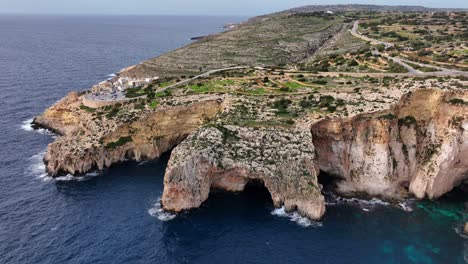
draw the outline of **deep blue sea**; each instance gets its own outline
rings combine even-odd
[[[392,206],[376,200],[369,202],[360,201],[340,202],[330,198],[326,215],[321,222],[310,222],[296,214],[286,214],[281,210],[274,210],[269,194],[263,189],[251,187],[242,193],[213,192],[208,200],[201,208],[176,216],[159,212],[158,202],[163,190],[163,175],[168,159],[167,155],[158,161],[143,163],[127,163],[114,166],[99,176],[78,180],[63,179],[53,181],[45,176],[42,159],[45,149],[54,137],[44,131],[33,131],[26,125],[29,120],[72,90],[82,90],[106,78],[113,72],[189,43],[191,37],[221,31],[224,24],[244,20],[239,17],[115,16],[24,16],[0,15],[0,263],[251,263],[468,263],[468,240],[460,234],[460,228],[467,217],[464,203],[468,202],[468,198],[461,193],[453,192],[437,202],[409,202],[399,206]]]

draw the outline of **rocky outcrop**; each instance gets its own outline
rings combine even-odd
[[[314,219],[320,218],[325,212],[324,199],[317,178],[320,170],[339,179],[337,191],[350,196],[363,194],[398,199],[413,195],[419,198],[438,198],[468,178],[468,113],[467,109],[468,95],[463,89],[418,89],[407,91],[398,103],[376,103],[377,99],[366,95],[368,108],[380,111],[355,115],[355,111],[346,111],[346,115],[317,112],[300,116],[296,110],[315,98],[305,97],[269,101],[265,98],[215,94],[191,95],[181,91],[175,95],[146,101],[142,104],[133,104],[95,109],[85,108],[78,94],[72,93],[34,120],[37,125],[51,129],[62,135],[49,145],[45,160],[49,174],[56,176],[64,174],[81,174],[95,169],[99,170],[125,160],[146,160],[158,158],[161,154],[176,147],[172,153],[165,176],[162,204],[166,210],[180,211],[200,206],[208,197],[211,189],[217,188],[229,191],[242,191],[250,181],[261,181],[269,191],[275,206],[283,206],[289,211],[296,210],[302,215]],[[342,104],[349,102],[350,107],[359,108],[362,100],[344,98]],[[378,108],[377,104],[387,106]]]
[[[74,111],[75,108],[81,106],[81,101],[79,97],[77,92],[72,92],[68,94],[68,95],[51,107],[41,115],[38,116],[34,119],[33,124],[38,127],[39,126],[53,131],[58,134],[63,135],[72,134],[79,126],[82,114],[86,114],[79,111]]]
[[[394,198],[404,197],[407,191],[419,198],[437,198],[449,191],[468,177],[468,113],[466,104],[453,103],[467,99],[467,93],[462,91],[444,92],[440,90],[424,89],[405,95],[391,111],[361,115],[348,119],[329,119],[321,121],[312,126],[313,141],[318,155],[317,163],[321,170],[340,178],[337,191],[349,195],[357,192]]]
[[[315,157],[310,131],[290,130],[274,128],[257,129],[234,126],[215,125],[204,127],[194,133],[173,150],[164,179],[164,191],[162,201],[163,206],[166,210],[179,211],[198,207],[207,199],[211,188],[218,188],[230,191],[242,191],[248,182],[254,180],[260,180],[270,192],[274,205],[278,207],[284,205],[287,210],[295,210],[308,217],[314,219],[320,218],[325,212],[324,198],[321,193],[321,187],[317,182],[318,169],[315,163]]]
[[[82,137],[89,139],[89,135],[82,136],[83,130],[74,131],[61,128],[62,122],[54,123],[55,119],[48,119],[49,116],[54,116],[50,109],[40,120],[47,120],[51,127],[58,127],[58,131],[64,129],[64,135],[49,145],[48,150],[44,158],[48,173],[54,176],[67,173],[76,174],[85,173],[93,169],[101,169],[108,167],[114,163],[123,161],[127,159],[136,161],[154,159],[171,149],[179,143],[193,131],[218,113],[221,109],[220,101],[212,100],[195,103],[187,106],[177,106],[164,110],[153,112],[144,117],[128,123],[116,124],[97,141],[79,142]]]

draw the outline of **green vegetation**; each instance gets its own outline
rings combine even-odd
[[[109,149],[113,149],[126,144],[133,141],[132,137],[130,136],[126,136],[128,137],[121,137],[115,142],[108,143],[105,147],[105,148]]]
[[[96,109],[94,108],[89,107],[82,104],[81,106],[80,104],[80,109],[81,109],[90,113],[95,113],[96,111]]]
[[[289,91],[293,90],[297,90],[303,87],[302,86],[302,85],[299,84],[294,82],[286,82],[282,84],[287,87],[288,89],[289,87]]]
[[[138,88],[133,88],[127,89],[125,90],[125,94],[127,98],[133,98],[142,96],[150,92],[152,92],[152,89],[143,89],[143,87],[136,87]]]
[[[263,88],[257,88],[253,89],[248,89],[243,92],[254,95],[262,95],[267,94],[267,91]]]
[[[221,133],[222,131],[223,144],[225,144],[230,141],[234,141],[239,140],[238,134],[237,131],[234,131],[230,130],[222,125],[211,125],[220,131]]]
[[[455,105],[468,105],[468,102],[463,100],[464,99],[455,98],[450,100],[449,99],[449,103]]]
[[[393,114],[390,113],[388,114],[377,117],[377,119],[390,120],[394,120],[398,118]]]
[[[428,67],[424,67],[417,64],[411,63],[406,63],[415,69],[423,72],[437,72],[438,70],[434,68]]]
[[[390,60],[388,63],[389,68],[388,70],[389,72],[398,73],[407,73],[408,71],[408,70],[399,64],[394,62]]]
[[[317,80],[312,82],[315,84],[322,85],[326,85],[328,82],[325,80]]]
[[[204,82],[200,82],[196,84],[189,85],[188,88],[192,91],[196,93],[218,92],[222,92],[226,91],[226,86],[230,86],[235,84],[236,83],[232,80],[226,79],[222,80],[215,80]]]
[[[154,100],[150,102],[149,107],[152,109],[154,109],[158,107],[159,103],[159,102],[158,100]]]
[[[276,113],[276,115],[289,115],[288,108],[292,103],[292,101],[288,99],[282,98],[279,100],[275,101],[272,105],[272,107],[278,110]]]
[[[309,54],[316,49],[331,35],[342,26],[344,18],[337,15],[323,16],[323,14],[309,14],[305,15],[299,14],[273,14],[258,18],[252,19],[233,30],[229,30],[228,33],[216,35],[205,39],[199,40],[188,46],[181,48],[176,51],[155,58],[138,65],[132,70],[147,76],[191,76],[214,69],[222,68],[228,65],[248,65],[285,66],[295,63],[304,59],[304,54]]]

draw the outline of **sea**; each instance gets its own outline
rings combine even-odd
[[[192,37],[222,31],[225,24],[242,21],[246,17],[162,16],[100,16],[0,15],[0,263],[269,263],[447,263],[468,263],[468,239],[462,233],[462,225],[468,218],[465,207],[468,199],[462,192],[454,191],[437,201],[408,201],[398,204],[392,204],[376,199],[343,199],[327,192],[327,214],[318,222],[310,221],[295,213],[286,213],[283,208],[274,208],[271,198],[265,188],[250,185],[244,192],[234,193],[214,191],[201,207],[178,215],[163,212],[159,206],[163,188],[163,177],[169,154],[158,160],[140,163],[128,162],[115,165],[101,173],[78,178],[66,177],[51,180],[46,174],[42,159],[47,146],[57,136],[45,130],[33,130],[29,124],[33,118],[71,91],[86,89],[123,68],[190,43]]]

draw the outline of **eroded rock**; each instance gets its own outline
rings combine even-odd
[[[164,182],[163,205],[166,210],[179,211],[199,207],[208,197],[211,188],[219,188],[230,191],[242,191],[247,183],[252,180],[260,180],[270,192],[274,205],[278,207],[284,205],[287,211],[296,210],[303,215],[313,219],[318,219],[324,214],[325,210],[324,198],[321,193],[321,185],[317,182],[318,169],[315,162],[315,156],[310,132],[306,130],[289,130],[274,128],[257,129],[234,126],[227,126],[218,125],[203,127],[195,132],[173,150],[166,172]]]
[[[330,119],[318,122],[311,127],[315,145],[318,155],[318,165],[320,169],[328,173],[339,176],[344,180],[339,183],[338,191],[347,195],[358,192],[395,198],[404,197],[407,190],[418,198],[437,198],[451,190],[468,177],[468,122],[467,118],[468,112],[466,106],[449,103],[454,98],[466,98],[468,93],[459,91],[445,92],[439,90],[427,89],[416,91],[404,96],[399,104],[394,107],[391,111],[360,115],[349,119]]]

